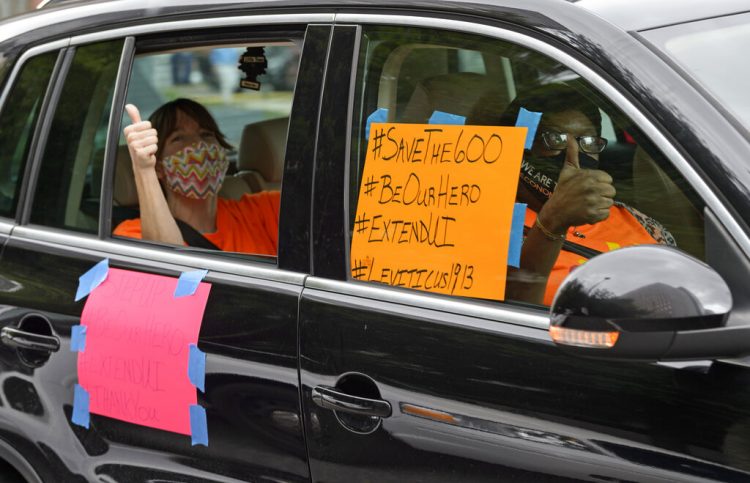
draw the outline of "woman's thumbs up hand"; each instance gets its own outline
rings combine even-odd
[[[157,131],[153,129],[149,121],[142,121],[139,111],[136,106],[129,104],[124,107],[131,120],[132,124],[125,128],[124,132],[132,162],[134,170],[151,170],[155,169],[158,143]]]

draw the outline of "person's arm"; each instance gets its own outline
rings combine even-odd
[[[159,182],[156,172],[157,131],[153,129],[149,121],[142,121],[138,110],[133,104],[127,104],[126,110],[133,124],[127,126],[124,130],[132,163],[139,203],[143,239],[178,245],[185,245],[184,240],[173,216],[170,211]]]
[[[597,223],[606,219],[609,215],[609,210],[614,202],[615,191],[610,174],[600,170],[580,169],[577,142],[570,136],[568,142],[566,160],[554,192],[537,215],[537,219],[541,225],[535,223],[528,232],[523,245],[519,270],[510,271],[506,291],[506,299],[542,304],[548,278],[562,247],[565,235],[571,226]]]

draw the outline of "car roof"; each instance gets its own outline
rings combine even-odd
[[[709,18],[730,15],[750,11],[750,3],[746,0],[597,0],[569,0],[574,4],[591,12],[626,31],[641,31],[669,25],[679,24]]]
[[[0,42],[31,32],[44,32],[26,37],[24,41],[33,43],[36,36],[49,38],[62,37],[73,31],[78,33],[95,31],[105,25],[124,25],[148,22],[160,17],[204,16],[208,12],[237,13],[250,6],[275,12],[282,9],[288,12],[317,10],[328,12],[359,10],[374,13],[383,13],[396,10],[411,12],[416,10],[454,12],[505,19],[517,12],[528,13],[524,21],[538,27],[560,27],[554,22],[582,25],[593,20],[593,15],[624,31],[637,31],[699,19],[726,15],[750,10],[747,0],[714,0],[710,2],[703,0],[628,0],[380,0],[376,2],[365,2],[361,0],[53,0],[41,9],[0,22]],[[524,16],[518,15],[516,21]]]
[[[713,0],[709,2],[704,0],[565,0],[590,11],[625,30],[642,30],[703,19],[734,14],[750,10],[747,0]],[[39,8],[57,6],[64,4],[69,5],[85,3],[92,3],[96,0],[42,0]],[[153,0],[130,0],[131,5],[144,4],[152,7],[157,3]],[[242,0],[215,0],[213,5],[242,3]],[[408,0],[402,3],[406,5],[412,4],[425,6],[425,3]],[[453,3],[449,1],[432,0],[431,4]],[[163,6],[174,2],[168,0],[157,2]],[[350,4],[355,5],[362,2],[337,2],[342,5]],[[476,3],[492,4],[497,2],[477,0]],[[175,2],[180,4],[197,3],[207,3],[205,0],[201,2]],[[520,7],[526,0],[518,0]],[[111,0],[97,0],[100,2],[111,2]]]

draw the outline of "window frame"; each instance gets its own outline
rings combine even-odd
[[[71,37],[30,49],[31,55],[91,43],[130,37],[134,39],[124,43],[110,117],[105,155],[98,234],[87,234],[59,228],[27,224],[30,206],[18,211],[16,223],[7,228],[20,243],[45,246],[48,250],[58,253],[70,253],[73,257],[81,254],[101,258],[110,258],[115,262],[145,264],[155,270],[167,271],[197,267],[232,276],[301,285],[309,271],[307,258],[280,267],[278,256],[271,261],[258,259],[250,255],[240,258],[201,249],[177,250],[172,247],[146,242],[114,238],[104,228],[111,223],[111,210],[107,210],[105,199],[111,201],[115,158],[130,68],[136,36],[162,35],[194,29],[248,28],[259,27],[269,29],[292,25],[299,26],[303,35],[312,26],[332,27],[335,15],[331,13],[268,14],[169,21],[158,19],[152,23],[113,29]],[[27,172],[23,182],[32,179]],[[34,186],[25,186],[25,193]],[[0,108],[4,98],[0,96]],[[305,253],[309,253],[309,247],[305,247]],[[10,75],[15,76],[16,68]]]
[[[28,190],[34,187],[30,185],[31,174],[36,157],[40,156],[38,146],[43,132],[42,125],[45,118],[45,114],[50,104],[53,90],[63,64],[68,43],[65,39],[34,47],[27,50],[20,55],[11,69],[7,74],[0,92],[0,116],[1,116],[7,101],[23,69],[28,63],[32,59],[45,54],[57,51],[58,53],[42,102],[37,120],[31,134],[31,143],[23,172],[19,174],[21,184],[14,217],[0,216],[0,221],[5,219],[9,223],[18,224],[22,223],[24,214],[28,211],[26,205],[29,201]]]
[[[88,45],[95,45],[108,42],[104,41],[91,44],[84,44],[80,46],[70,46],[61,53],[62,63],[53,74],[54,83],[48,93],[50,101],[48,105],[43,105],[40,115],[41,121],[38,125],[40,132],[39,138],[33,140],[35,152],[30,159],[32,166],[29,176],[29,183],[28,191],[24,190],[28,198],[20,223],[25,225],[44,226],[86,234],[95,235],[99,231],[101,209],[96,218],[97,230],[86,230],[80,227],[63,227],[45,225],[31,221],[40,177],[51,129],[56,117],[63,91],[79,52]],[[73,207],[76,212],[80,211],[85,179],[78,179],[74,176],[83,168],[89,169],[93,162],[91,155],[93,151],[93,134],[89,143],[85,143],[87,132],[85,128],[91,120],[91,114],[87,108],[86,113],[82,127],[81,136],[72,165],[73,171],[65,200],[64,222],[66,223]],[[105,140],[105,149],[101,163],[106,165],[106,151],[107,145]],[[112,88],[116,90],[118,77],[115,73],[115,82]],[[111,124],[111,113],[107,125],[107,135]],[[106,108],[106,99],[101,101],[101,107]],[[88,151],[88,156],[82,156],[86,151]],[[110,39],[115,42],[120,39]],[[122,49],[120,55],[122,60]]]
[[[139,55],[168,53],[172,49],[187,48],[200,48],[231,43],[246,43],[271,42],[292,40],[304,45],[305,32],[309,24],[301,23],[284,22],[277,25],[259,23],[252,28],[243,30],[244,25],[234,25],[215,28],[211,26],[200,32],[193,32],[178,30],[167,32],[157,29],[139,36],[129,35],[130,42],[124,45],[120,68],[117,78],[109,126],[102,184],[102,198],[99,227],[99,237],[127,244],[145,244],[156,249],[180,252],[190,252],[213,257],[219,257],[241,262],[257,263],[266,266],[279,267],[278,247],[276,256],[269,256],[253,254],[230,254],[214,250],[192,247],[177,247],[163,243],[117,237],[112,235],[112,214],[117,151],[122,130],[121,120],[135,61]],[[278,215],[282,218],[282,209]]]
[[[707,211],[713,213],[732,236],[746,257],[750,257],[750,241],[731,211],[713,191],[708,183],[682,153],[681,148],[674,145],[670,137],[657,125],[605,74],[599,71],[583,57],[579,58],[570,53],[563,46],[543,37],[510,29],[506,26],[498,26],[453,19],[392,14],[354,14],[344,13],[337,16],[337,23],[359,25],[363,27],[370,25],[409,28],[424,28],[450,31],[482,36],[509,42],[556,60],[580,76],[639,127],[655,148],[661,151],[667,161],[676,169],[705,205]],[[346,257],[342,271],[345,275],[336,281],[319,278],[310,279],[316,289],[337,290],[343,293],[406,304],[417,307],[465,314],[470,313],[483,318],[504,322],[510,321],[531,327],[547,329],[549,321],[545,313],[542,324],[539,318],[546,311],[545,307],[510,301],[501,303],[472,299],[465,299],[372,283],[364,283],[353,280],[350,275],[349,263],[351,240],[347,233],[345,237]],[[359,57],[355,63],[352,79],[349,113],[354,124],[355,95],[363,95],[356,81]],[[352,153],[350,149],[347,159],[347,177],[343,182],[349,187]],[[346,218],[350,218],[352,201],[347,199]],[[350,126],[348,134],[352,146],[351,137],[354,133]],[[348,221],[344,231],[348,233]]]

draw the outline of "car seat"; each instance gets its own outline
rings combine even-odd
[[[679,175],[671,176],[661,168],[651,156],[640,145],[635,151],[633,161],[634,207],[655,218],[667,228],[676,239],[677,247],[701,259],[705,259],[704,246],[704,224],[702,211],[690,199],[686,193],[692,192],[686,181]]]
[[[466,117],[470,116],[480,101],[491,104],[494,111],[499,115],[509,103],[507,90],[502,79],[471,72],[458,72],[436,76],[422,80],[416,87],[403,112],[400,121],[407,123],[426,123],[434,111],[441,111]]]
[[[280,190],[282,178],[289,120],[288,116],[259,122],[246,125],[243,131],[239,149],[238,172],[235,176],[242,179],[250,188],[254,192],[273,190]]]

